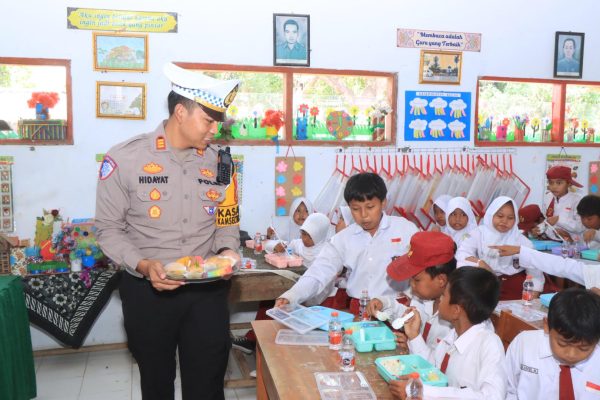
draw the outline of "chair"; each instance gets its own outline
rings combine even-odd
[[[512,314],[512,312],[506,310],[502,310],[496,326],[496,332],[502,341],[506,350],[513,339],[521,332],[527,330],[536,330],[536,327]]]

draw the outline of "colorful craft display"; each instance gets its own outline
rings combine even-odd
[[[417,91],[405,91],[405,140],[410,141],[466,141],[470,140],[469,134],[470,130],[470,118],[471,94],[467,92],[439,92]]]
[[[339,140],[349,136],[352,132],[354,126],[354,122],[351,116],[347,112],[343,111],[333,111],[327,116],[326,121],[327,130],[334,136]]]
[[[288,211],[291,204],[295,198],[304,196],[305,192],[305,157],[289,157],[275,157],[275,216],[284,216],[288,215]]]
[[[600,161],[593,161],[589,163],[589,181],[588,186],[589,190],[589,194],[600,195],[599,187],[600,177]]]

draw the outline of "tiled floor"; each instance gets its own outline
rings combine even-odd
[[[139,377],[139,370],[127,349],[110,351],[72,354],[58,356],[36,357],[35,363],[37,383],[38,400],[141,400]],[[232,400],[247,400],[256,398],[256,388],[241,388],[239,389],[225,389],[225,398]],[[241,378],[241,373],[231,354],[226,378]],[[176,399],[181,399],[180,379],[178,374],[176,381]],[[256,358],[252,355],[247,357],[249,368],[254,368]]]

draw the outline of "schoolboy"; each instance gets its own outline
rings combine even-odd
[[[548,314],[543,330],[527,331],[521,333],[511,342],[506,355],[506,365],[508,378],[507,399],[554,399],[567,400],[596,399],[600,398],[600,349],[598,345],[600,338],[600,296],[579,288],[570,288],[555,295],[551,300]]]
[[[595,195],[585,195],[580,201],[577,206],[577,213],[581,219],[581,222],[586,229],[583,234],[583,241],[588,244],[588,247],[594,249],[600,248],[600,197]]]
[[[576,207],[581,199],[580,195],[569,190],[572,185],[581,189],[582,185],[573,179],[571,168],[564,166],[554,166],[549,169],[546,174],[548,181],[548,192],[546,192],[543,205],[546,222],[551,225],[556,229],[563,230],[572,237],[581,234],[584,229],[579,218],[576,216]],[[553,231],[548,231],[546,234],[553,239],[560,240]],[[544,233],[535,227],[533,231],[537,236]]]
[[[424,397],[440,397],[452,399],[479,398],[490,400],[504,400],[506,391],[506,374],[504,366],[504,349],[500,338],[486,327],[485,321],[489,318],[498,303],[500,288],[499,281],[493,273],[481,268],[460,268],[450,274],[448,284],[440,300],[439,309],[440,317],[452,324],[453,328],[432,351],[419,337],[420,316],[416,313],[405,325],[405,332],[409,339],[409,348],[411,353],[420,355],[431,362],[448,377],[448,387],[424,386]],[[394,396],[405,400],[406,380],[390,381],[390,390]]]
[[[420,337],[432,350],[438,343],[452,328],[448,321],[439,318],[439,300],[445,289],[450,273],[456,269],[456,261],[454,257],[456,246],[451,237],[440,232],[419,232],[413,235],[410,242],[410,252],[394,260],[387,268],[388,277],[400,282],[410,279],[410,291],[413,296],[410,305],[416,308],[421,315],[422,325],[420,329]],[[389,313],[392,320],[401,316],[405,313],[407,307],[397,302],[393,297],[384,297],[380,298],[373,298],[366,309],[370,315],[375,315],[378,310]],[[406,346],[406,335],[398,333],[400,347]]]
[[[545,218],[540,208],[537,204],[529,204],[519,209],[518,213],[519,217],[518,228],[526,237],[530,237],[530,234],[534,236],[532,230],[541,223],[544,222]]]
[[[411,236],[419,231],[415,225],[402,217],[388,216],[383,213],[387,190],[383,179],[375,173],[359,173],[349,178],[344,191],[344,197],[351,210],[355,223],[336,234],[323,248],[311,267],[292,288],[283,294],[276,302],[276,306],[282,306],[289,303],[300,303],[324,291],[343,269],[344,265],[347,269],[347,293],[351,297],[350,312],[358,314],[359,305],[358,300],[366,288],[371,296],[393,296],[407,288],[409,282],[397,282],[386,276],[386,268],[393,258],[401,256],[407,252]]]

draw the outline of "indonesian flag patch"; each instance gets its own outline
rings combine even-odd
[[[595,383],[588,381],[586,383],[586,389],[587,391],[600,394],[600,384]]]
[[[106,155],[105,156],[100,167],[99,174],[99,179],[101,180],[105,180],[116,170],[117,166],[116,162],[110,157],[110,156]]]

